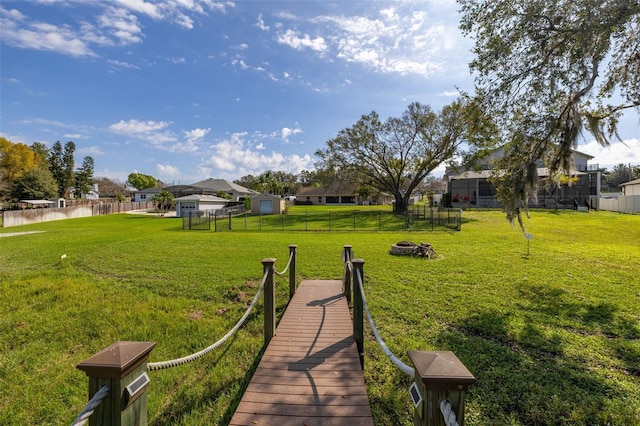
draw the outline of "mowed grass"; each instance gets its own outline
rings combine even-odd
[[[42,233],[0,238],[0,424],[69,424],[87,402],[87,378],[74,366],[117,340],[157,341],[150,361],[160,361],[190,354],[218,340],[240,318],[262,278],[262,258],[277,257],[276,267],[285,267],[289,244],[298,244],[298,277],[337,279],[343,274],[340,253],[344,244],[351,244],[356,257],[364,259],[367,300],[382,338],[396,355],[408,363],[407,350],[453,350],[478,380],[467,393],[466,425],[640,425],[640,217],[603,212],[534,211],[526,226],[533,237],[529,245],[519,230],[511,228],[499,211],[464,211],[462,232],[244,232],[182,231],[180,219],[125,214],[54,222],[2,229],[0,233],[38,231]],[[191,364],[150,373],[149,416],[151,424],[224,425],[229,421],[262,351],[262,304],[230,342]],[[365,347],[365,376],[376,425],[412,425],[412,404],[407,390],[412,380],[393,367],[369,334]],[[390,245],[401,240],[431,243],[440,256],[437,260],[390,256]],[[277,278],[279,312],[286,306],[287,281]]]

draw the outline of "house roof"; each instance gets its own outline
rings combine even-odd
[[[193,195],[189,195],[181,197],[175,198],[172,200],[175,202],[190,201],[221,202],[225,203],[229,201],[229,200],[219,197],[210,195],[194,194]]]
[[[636,179],[634,180],[620,184],[620,186],[635,185],[640,184],[640,179]]]
[[[20,200],[20,202],[29,204],[34,205],[42,205],[57,204],[53,201],[45,200]]]
[[[262,194],[253,195],[252,198],[258,198],[256,197],[265,198],[282,199],[282,197],[278,195],[275,195],[266,193],[262,193]]]
[[[344,182],[336,181],[326,186],[316,187],[311,187],[305,188],[298,192],[297,195],[298,197],[303,196],[324,196],[345,195],[350,196],[356,194],[356,185],[352,183],[348,182]]]
[[[217,192],[221,191],[230,192],[228,193],[234,192],[244,194],[258,194],[257,192],[232,182],[229,182],[223,179],[216,179],[210,178],[192,184],[191,186],[206,189]]]
[[[161,190],[161,188],[155,187],[151,188],[147,188],[140,190],[137,191],[137,193],[146,194],[156,194],[160,192]]]

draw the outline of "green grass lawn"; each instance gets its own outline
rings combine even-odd
[[[308,232],[302,231],[244,232],[182,231],[180,219],[123,214],[52,222],[2,229],[0,233],[35,231],[45,232],[0,238],[0,424],[69,424],[87,402],[87,378],[74,366],[117,340],[157,341],[150,361],[160,361],[190,354],[213,343],[233,326],[249,303],[262,276],[262,258],[276,257],[276,267],[286,264],[289,244],[297,244],[299,278],[340,279],[342,272],[340,253],[344,244],[351,244],[356,257],[363,258],[368,302],[380,333],[391,350],[408,364],[407,350],[453,350],[478,380],[467,394],[466,425],[640,425],[640,217],[606,212],[534,211],[527,225],[533,238],[529,246],[519,230],[511,228],[499,211],[464,211],[462,232]],[[216,351],[190,364],[150,373],[149,414],[150,424],[226,425],[260,357],[262,340],[262,310],[261,305],[235,337]],[[412,406],[408,391],[411,380],[392,366],[369,334],[365,349],[365,376],[376,425],[412,425]],[[431,243],[439,255],[437,260],[390,256],[390,245],[401,240]],[[288,290],[286,280],[278,277],[278,310],[285,308]]]

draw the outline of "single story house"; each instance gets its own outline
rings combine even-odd
[[[540,181],[537,197],[537,202],[531,201],[529,207],[552,208],[574,208],[578,206],[599,209],[599,201],[601,185],[601,173],[597,167],[590,167],[587,162],[595,157],[572,149],[572,160],[573,166],[570,174],[571,184],[566,183],[558,185],[552,184],[549,180],[549,170],[540,162],[537,169],[537,173]],[[493,169],[494,161],[502,156],[504,152],[503,148],[498,148],[483,160],[478,169],[466,169],[462,167],[455,167],[447,168],[445,175],[447,183],[447,193],[452,206],[456,207],[470,204],[476,207],[501,208],[501,206],[496,197],[496,189],[490,178],[500,171]]]
[[[254,214],[281,214],[285,212],[286,208],[286,200],[277,195],[267,194],[262,194],[251,197],[251,212]]]
[[[188,185],[183,185],[175,187],[167,187],[166,189],[178,196],[188,195],[193,194],[216,195],[221,193],[225,193],[229,195],[233,201],[242,201],[255,195],[259,195],[259,193],[255,191],[234,183],[223,179],[216,179],[210,178]]]
[[[226,206],[228,200],[220,197],[209,195],[195,194],[176,198],[173,199],[173,202],[176,206],[176,217],[183,217],[188,216],[190,212],[200,212],[218,210]]]
[[[379,204],[391,204],[394,199],[389,194],[381,193],[372,196],[364,197],[357,193],[357,185],[345,182],[334,182],[326,186],[304,188],[296,194],[295,204],[324,205],[348,205]]]
[[[152,198],[156,195],[160,193],[162,189],[160,188],[154,187],[156,188],[148,188],[137,191],[134,194],[134,202],[145,202],[152,201]]]

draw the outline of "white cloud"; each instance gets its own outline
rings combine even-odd
[[[145,135],[156,131],[164,129],[169,126],[169,123],[163,121],[157,122],[149,120],[150,121],[141,121],[134,119],[127,121],[122,120],[115,124],[113,124],[108,128],[115,133],[131,136]]]
[[[458,91],[445,91],[440,93],[436,96],[445,97],[456,97],[460,96],[460,92]]]
[[[285,44],[297,50],[302,50],[307,48],[320,53],[327,51],[328,47],[323,37],[317,37],[313,39],[307,34],[302,37],[300,37],[296,31],[290,29],[278,36],[277,41],[282,44]]]
[[[201,163],[199,167],[205,175],[217,175],[225,174],[231,176],[240,176],[248,174],[258,174],[267,170],[281,170],[292,173],[297,173],[304,169],[310,169],[312,165],[312,159],[310,155],[287,155],[275,152],[269,154],[258,152],[258,148],[263,151],[264,145],[260,144],[252,151],[251,142],[247,140],[248,132],[242,132],[233,134],[228,138],[210,147],[212,151],[206,160]]]
[[[133,11],[137,12],[142,13],[152,18],[157,19],[161,19],[162,15],[159,10],[158,6],[155,4],[147,2],[143,0],[114,0],[119,4]]]
[[[578,151],[594,156],[594,158],[588,162],[591,164],[599,164],[600,167],[605,167],[610,170],[616,165],[621,164],[640,164],[640,138],[625,139],[624,142],[615,142],[607,147],[603,147],[594,140],[582,145],[577,146]]]
[[[97,156],[103,154],[101,147],[97,146],[89,146],[91,147],[87,147],[76,149],[76,153],[83,156]]]
[[[176,12],[174,19],[174,22],[178,24],[180,26],[187,29],[193,29],[194,27],[194,21],[188,16],[180,12]]]
[[[139,69],[141,68],[136,65],[121,61],[115,60],[108,60],[107,62],[114,66],[115,67],[140,70]]]
[[[185,137],[188,141],[198,141],[202,139],[210,132],[211,128],[203,129],[198,128],[188,131],[184,131]]]
[[[262,14],[260,14],[257,19],[257,21],[256,26],[262,30],[265,31],[267,31],[271,28],[267,25],[265,25],[265,23],[263,19]]]
[[[166,164],[157,164],[156,167],[157,173],[160,177],[164,178],[171,177],[176,177],[180,176],[180,172],[178,168],[174,166]]]
[[[197,144],[197,140],[188,140],[185,142],[180,142],[173,132],[167,129],[171,123],[162,121],[158,122],[152,121],[141,121],[134,119],[127,121],[122,120],[112,125],[108,128],[114,133],[131,137],[149,142],[153,147],[170,152],[193,152],[198,150]]]
[[[420,3],[412,2],[398,2],[388,7],[379,9],[372,16],[360,15],[327,15],[315,16],[306,20],[280,12],[280,18],[295,20],[296,29],[285,29],[285,23],[279,31],[277,41],[298,50],[311,49],[320,57],[330,60],[334,58],[347,62],[357,63],[372,70],[384,73],[409,74],[429,76],[442,72],[443,68],[467,71],[467,64],[470,59],[470,41],[463,38],[454,21],[446,25],[436,17],[442,15],[448,20],[455,2]],[[315,31],[317,35],[313,38],[309,35]],[[306,24],[304,31],[298,29]]]
[[[302,133],[302,128],[301,130],[299,126],[296,122],[296,127],[292,129],[287,127],[282,128],[281,133],[281,137],[284,141],[288,142],[288,138],[289,136],[297,134]]]
[[[130,13],[126,10],[113,7],[109,7],[98,19],[99,26],[105,29],[114,37],[119,40],[119,44],[124,45],[133,44],[142,42],[142,30],[138,22],[137,16]]]
[[[0,32],[0,40],[14,47],[29,49],[49,51],[80,57],[85,56],[96,56],[96,55],[78,33],[73,30],[69,25],[53,25],[41,22],[29,22],[26,16],[15,10],[8,11],[0,6],[0,26],[3,28]]]
[[[17,9],[6,9],[0,6],[0,39],[10,45],[19,48],[50,51],[77,57],[95,57],[99,56],[91,46],[124,46],[143,42],[144,36],[138,16],[169,21],[188,29],[194,28],[194,20],[191,15],[207,15],[207,11],[226,13],[227,9],[235,7],[234,2],[221,2],[210,0],[167,0],[156,2],[141,0],[114,0],[110,2],[95,2],[95,6],[102,7],[97,16],[80,15],[83,18],[77,18],[78,14],[71,11],[66,15],[69,22],[52,24],[32,20]],[[69,10],[75,6],[75,2],[63,2]],[[41,3],[57,3],[54,1],[41,1]]]

